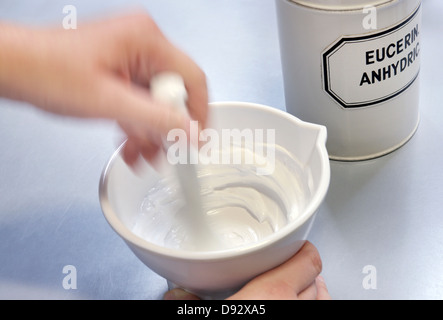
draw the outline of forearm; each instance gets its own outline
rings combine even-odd
[[[38,52],[38,47],[34,43],[40,41],[35,37],[34,32],[29,29],[12,25],[0,24],[0,96],[11,99],[26,101],[30,100],[30,92],[35,84],[32,74],[36,67]],[[28,88],[28,91],[23,90],[23,88]]]
[[[11,99],[27,102],[49,112],[67,115],[84,117],[97,115],[93,109],[97,103],[95,95],[90,94],[96,90],[94,86],[98,81],[93,80],[97,75],[92,69],[90,61],[92,54],[86,53],[88,46],[83,46],[77,41],[79,37],[76,31],[69,32],[54,28],[28,28],[19,26],[0,24],[0,96]]]

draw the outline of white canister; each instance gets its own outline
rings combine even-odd
[[[327,147],[331,159],[347,161],[365,160],[381,156],[393,151],[405,144],[415,134],[419,121],[419,82],[420,60],[421,0],[276,0],[276,4],[285,90],[286,108],[288,112],[306,121],[325,125],[328,130],[328,140]]]

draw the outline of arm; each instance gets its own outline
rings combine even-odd
[[[125,157],[128,163],[133,164],[141,154],[148,160],[160,149],[160,137],[175,128],[188,129],[189,120],[185,116],[174,111],[167,106],[156,103],[150,97],[148,85],[151,76],[162,71],[171,71],[179,73],[184,79],[189,95],[188,103],[190,115],[204,127],[207,115],[207,89],[205,76],[201,69],[187,56],[166,39],[152,19],[147,14],[135,14],[86,24],[76,30],[68,30],[53,28],[32,29],[14,25],[0,24],[0,96],[12,99],[28,102],[48,112],[67,116],[114,119],[118,122],[128,137],[125,152]]]

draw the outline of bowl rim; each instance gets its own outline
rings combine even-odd
[[[313,194],[312,199],[300,216],[289,225],[282,228],[279,232],[268,236],[256,243],[239,247],[212,251],[195,251],[170,248],[149,242],[140,237],[134,233],[118,219],[108,199],[108,182],[109,174],[116,160],[120,155],[123,147],[127,141],[123,142],[112,155],[106,164],[101,175],[99,185],[99,199],[101,208],[105,218],[111,227],[125,242],[142,250],[146,250],[155,255],[160,256],[177,259],[205,261],[223,260],[242,255],[250,254],[261,250],[277,242],[286,237],[303,225],[315,214],[326,196],[330,182],[330,166],[328,153],[326,148],[327,130],[324,126],[303,121],[291,114],[276,108],[261,104],[245,102],[231,101],[209,102],[210,108],[239,108],[259,110],[275,114],[299,125],[318,131],[318,136],[315,144],[315,148],[320,153],[322,177],[317,191]]]

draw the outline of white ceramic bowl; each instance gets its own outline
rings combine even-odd
[[[221,102],[210,104],[211,114],[211,128],[220,129],[275,129],[275,142],[289,151],[299,162],[304,171],[305,182],[309,187],[310,191],[303,210],[296,219],[283,228],[257,243],[230,249],[215,251],[186,251],[164,247],[147,241],[134,234],[131,230],[143,200],[147,192],[158,180],[158,175],[147,163],[142,174],[135,174],[122,160],[120,147],[110,159],[103,172],[99,187],[100,200],[104,216],[115,231],[123,239],[138,258],[152,270],[176,286],[182,287],[203,297],[223,298],[238,289],[255,276],[281,264],[295,254],[304,244],[314,220],[317,210],[323,201],[329,187],[330,171],[328,154],[325,146],[327,135],[325,127],[304,122],[287,113],[274,108],[256,104],[237,102]]]

